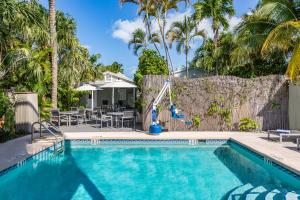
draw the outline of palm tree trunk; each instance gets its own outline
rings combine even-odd
[[[52,91],[51,95],[52,99],[52,108],[57,108],[57,89],[58,85],[57,76],[58,72],[57,53],[57,49],[56,30],[56,15],[55,4],[55,0],[49,0],[49,14],[50,34],[50,43],[52,50],[51,54],[51,58],[52,78]]]
[[[147,13],[146,20],[147,30],[150,38],[151,38],[152,41],[153,41],[151,31],[151,26],[149,21],[149,17]],[[161,56],[161,54],[155,42],[153,42],[152,42],[155,48],[159,55]]]
[[[186,68],[186,76],[187,80],[189,78],[188,63],[188,53],[189,49],[188,49],[189,47],[189,43],[188,45],[189,41],[189,35],[188,35],[189,33],[187,21],[187,17],[185,16],[184,22],[185,22],[186,29],[185,36],[185,52]]]
[[[185,54],[186,60],[186,77],[188,80],[189,76],[188,63],[188,54],[187,50]]]
[[[162,38],[163,46],[165,53],[165,58],[168,66],[168,68],[170,63],[171,69],[172,70],[169,70],[169,74],[170,76],[170,71],[172,72],[171,74],[174,75],[174,71],[173,66],[170,55],[169,53],[167,44],[165,38],[165,26],[166,24],[165,19],[164,17],[163,22],[161,22],[161,18],[160,17],[158,13],[157,16],[156,16],[159,28],[160,33]],[[164,24],[161,24],[162,23]]]
[[[219,28],[218,28],[214,30],[214,40],[213,38],[214,46],[214,52],[215,56],[214,57],[216,58],[217,48],[218,48],[219,32]],[[219,62],[217,58],[216,61],[215,72],[217,76],[219,73]]]

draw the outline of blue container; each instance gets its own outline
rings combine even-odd
[[[150,134],[156,135],[160,135],[158,134],[162,133],[162,126],[160,125],[150,125],[150,126],[149,130]]]

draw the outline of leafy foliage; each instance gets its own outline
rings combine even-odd
[[[13,134],[15,133],[15,129],[14,112],[14,108],[12,103],[7,95],[2,91],[0,93],[0,120],[1,118],[0,127],[0,141],[2,141],[5,139],[4,136],[9,137]]]
[[[34,0],[25,1],[11,0],[0,0],[0,87],[9,89],[12,88],[16,91],[30,91],[38,93],[39,101],[39,109],[42,118],[48,118],[51,105],[51,101],[52,73],[50,57],[53,52],[50,42],[48,10]],[[100,54],[91,55],[86,47],[81,45],[76,35],[77,27],[74,18],[60,11],[56,11],[56,23],[58,50],[58,104],[60,109],[68,109],[71,105],[78,104],[80,93],[74,92],[74,87],[78,86],[80,82],[92,81],[96,79],[101,79],[103,71],[123,72],[123,68],[121,64],[115,62],[110,65],[105,66],[97,61],[101,58]],[[67,92],[70,92],[70,96],[68,96]]]
[[[128,44],[129,50],[133,45],[133,50],[135,55],[139,55],[138,54],[142,48],[147,48],[149,44],[149,43],[156,44],[156,43],[159,44],[161,43],[159,36],[157,33],[149,33],[152,35],[146,35],[148,34],[141,29],[139,28],[132,33],[132,37]]]
[[[191,17],[187,17],[185,16],[184,20],[181,22],[175,22],[171,25],[170,29],[167,33],[167,38],[170,42],[170,47],[172,47],[172,43],[176,41],[176,49],[178,53],[184,52],[185,56],[186,64],[186,76],[188,79],[188,62],[188,55],[191,48],[191,47],[190,43],[193,42],[196,37],[201,37],[205,38],[206,36],[204,30],[198,30],[198,25]]]
[[[258,126],[257,122],[250,118],[242,118],[240,121],[239,126],[239,130],[244,131],[253,131],[258,129],[259,128],[259,124]]]
[[[169,72],[168,67],[165,60],[160,56],[158,54],[156,51],[152,50],[144,49],[139,59],[139,63],[138,68],[134,76],[134,80],[136,84],[140,87],[142,78],[145,75],[168,75]]]
[[[222,98],[217,99],[212,102],[211,103],[207,111],[207,115],[210,116],[219,116],[221,118],[225,125],[229,126],[227,127],[231,126],[232,118],[232,113],[231,109],[226,107],[224,104],[224,98],[220,97]]]
[[[139,63],[138,68],[134,76],[134,80],[136,84],[138,87],[138,92],[140,93],[141,87],[141,82],[144,75],[167,75],[169,74],[169,70],[166,61],[159,55],[158,55],[157,51],[146,49],[144,49],[141,54],[139,58]],[[136,102],[136,107],[138,111],[142,111],[142,108],[143,104],[141,96],[142,94],[138,94],[139,97]]]
[[[201,116],[199,115],[195,115],[192,120],[193,124],[194,127],[199,128],[201,125]]]
[[[239,46],[233,53],[233,58],[236,63],[250,64],[254,67],[253,61],[257,61],[257,58],[261,58],[262,60],[266,60],[270,63],[274,64],[274,66],[283,65],[286,70],[286,75],[293,80],[297,80],[300,76],[299,55],[299,18],[300,14],[299,9],[299,1],[279,0],[262,0],[258,5],[251,15],[246,15],[237,29],[237,41]],[[286,69],[287,62],[289,62],[288,66]]]
[[[214,36],[213,37],[212,44],[213,42],[212,49],[212,56],[214,61],[214,69],[216,74],[218,75],[219,73],[219,68],[225,63],[221,63],[219,62],[220,56],[219,48],[220,38],[220,32],[222,27],[226,31],[229,27],[229,23],[227,18],[225,17],[230,17],[234,15],[235,11],[234,10],[233,4],[233,0],[198,0],[194,5],[195,12],[193,16],[196,21],[200,21],[204,19],[211,19],[212,21],[212,28]]]

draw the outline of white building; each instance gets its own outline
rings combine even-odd
[[[205,76],[206,76],[205,72],[201,71],[200,69],[190,68],[189,69],[189,78],[199,78]],[[174,70],[174,77],[182,78],[186,77],[186,68],[184,67],[185,68],[177,69],[176,70],[175,72]]]
[[[85,96],[80,103],[85,104],[87,108],[98,107],[105,105],[122,106],[120,107],[134,108],[136,97],[136,89],[137,87],[132,80],[121,73],[103,72],[104,78],[103,80],[98,80],[94,82],[89,82],[88,84],[96,87],[96,90]],[[93,106],[92,103],[92,96],[93,98]]]

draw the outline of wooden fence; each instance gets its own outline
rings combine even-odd
[[[245,79],[229,76],[216,76],[193,79],[188,79],[175,78],[172,82],[172,97],[178,108],[187,116],[187,120],[195,120],[198,116],[201,120],[199,127],[186,125],[182,121],[172,119],[169,110],[169,101],[167,95],[163,100],[159,109],[160,110],[159,119],[164,123],[166,128],[173,131],[209,131],[232,130],[238,130],[238,125],[241,118],[247,117],[255,120],[259,125],[261,130],[265,130],[281,128],[285,129],[289,128],[288,121],[288,85],[283,76],[275,75],[251,79]],[[142,95],[143,111],[142,113],[143,129],[148,130],[151,120],[151,114],[152,104],[162,87],[164,83],[168,78],[167,76],[158,76],[150,75],[143,78],[142,87]],[[208,111],[214,102],[219,102],[220,109],[227,109],[230,113],[230,122],[224,122],[224,117],[217,114],[210,115]]]

